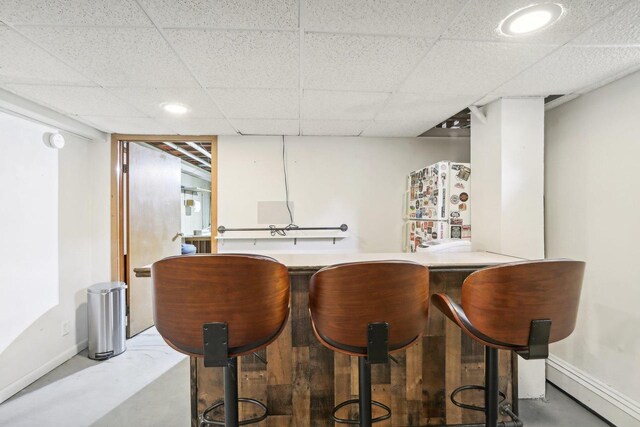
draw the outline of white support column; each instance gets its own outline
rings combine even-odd
[[[544,259],[544,98],[519,98],[515,99],[500,99],[483,108],[484,122],[475,114],[471,116],[471,159],[473,179],[473,193],[472,242],[474,250],[483,250],[532,259]],[[528,361],[518,358],[519,397],[524,398],[539,398],[545,395],[545,360]]]

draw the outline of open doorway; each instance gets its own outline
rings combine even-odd
[[[153,326],[152,294],[151,278],[135,276],[135,269],[147,266],[165,257],[185,253],[209,253],[216,250],[211,231],[217,229],[217,138],[213,136],[173,136],[123,135],[113,134],[112,139],[112,280],[127,282],[127,338]]]

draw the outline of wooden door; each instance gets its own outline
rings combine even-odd
[[[151,279],[136,277],[132,268],[144,266],[168,256],[181,254],[181,241],[180,234],[181,226],[181,168],[180,159],[137,143],[128,143],[127,156],[126,192],[127,208],[127,255],[126,270],[128,289],[127,295],[128,315],[127,337],[133,336],[153,325]]]

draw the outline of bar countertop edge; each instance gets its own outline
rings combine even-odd
[[[251,252],[255,254],[269,256],[288,267],[290,273],[297,273],[315,271],[330,265],[345,263],[390,260],[412,261],[433,268],[464,268],[481,267],[523,261],[523,258],[482,251],[472,252],[416,253],[287,253],[271,253]],[[137,277],[150,277],[151,264],[132,269]]]

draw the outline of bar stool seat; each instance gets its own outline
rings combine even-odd
[[[289,274],[286,267],[269,257],[253,255],[219,254],[193,254],[166,258],[153,264],[151,270],[154,294],[154,318],[157,330],[167,343],[177,351],[198,358],[204,358],[204,367],[224,367],[224,400],[216,403],[206,409],[201,416],[201,425],[223,425],[231,427],[259,422],[267,418],[267,407],[256,399],[238,397],[237,368],[237,357],[255,352],[267,346],[276,339],[285,327],[289,312],[290,300]],[[262,414],[256,417],[240,421],[238,414],[238,401],[253,404],[262,408]],[[224,408],[224,420],[211,419],[210,415],[218,408]]]
[[[332,417],[334,422],[366,426],[391,418],[391,408],[371,399],[371,364],[388,362],[389,354],[403,349],[415,343],[421,336],[426,324],[428,305],[428,271],[426,267],[415,263],[399,261],[380,261],[343,264],[322,268],[311,277],[309,295],[309,308],[314,334],[322,345],[336,352],[358,357],[359,397],[338,404],[333,408]],[[358,419],[338,418],[337,412],[346,406],[357,403],[359,407]],[[372,405],[383,409],[385,414],[372,418]]]
[[[523,426],[522,422],[509,406],[503,405],[499,398],[505,399],[498,387],[498,349],[513,351],[525,359],[546,359],[548,355],[548,345],[568,337],[575,327],[585,266],[584,262],[561,259],[552,259],[514,263],[482,269],[468,276],[462,287],[461,306],[446,294],[434,294],[431,298],[432,303],[448,318],[461,328],[466,335],[485,346],[485,386],[468,385],[460,387],[453,391],[450,398],[454,404],[461,407],[485,412],[486,426],[493,427],[497,425],[499,409],[513,419],[504,426]],[[455,399],[464,390],[484,389],[485,407],[466,404]]]

